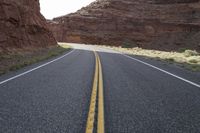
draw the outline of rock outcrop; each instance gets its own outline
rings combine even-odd
[[[40,13],[40,9],[39,0],[0,0],[0,52],[5,52],[14,49],[21,49],[27,47],[44,47],[57,44],[55,39],[53,36],[52,32],[49,31],[48,26],[45,19]]]
[[[101,44],[116,45],[120,45],[124,44],[128,42],[134,46],[137,46],[146,48],[168,50],[176,50],[180,48],[186,48],[200,50],[200,4],[199,0],[98,0],[92,3],[88,6],[83,8],[75,13],[53,19],[53,21],[49,23],[54,35],[58,41],[74,42],[81,43]]]

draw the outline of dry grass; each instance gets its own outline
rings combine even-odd
[[[114,50],[128,54],[134,55],[143,56],[155,59],[162,60],[163,60],[170,63],[177,63],[177,64],[193,71],[200,71],[200,53],[196,52],[198,51],[188,50],[183,50],[180,52],[169,52],[154,50],[149,50],[136,47],[134,48],[126,48],[110,46],[102,46],[105,47],[110,48]]]
[[[4,53],[0,53],[0,75],[7,73],[7,72],[16,70],[21,68],[32,64],[40,61],[48,59],[52,57],[57,56],[63,53],[68,50],[70,50],[70,47],[66,45],[56,45],[58,46],[54,46],[46,48],[39,48],[39,49],[34,48],[30,49],[31,48],[25,49],[16,49],[11,51],[13,52]]]

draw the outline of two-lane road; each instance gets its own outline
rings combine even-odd
[[[200,74],[191,72],[168,65],[163,65],[162,63],[145,59],[138,57],[130,58],[111,50],[76,44],[71,44],[76,49],[63,57],[52,61],[48,63],[49,61],[42,62],[20,70],[0,77],[0,133],[85,133],[91,103],[91,98],[94,87],[94,80],[97,64],[93,50],[98,51],[99,59],[101,61],[103,85],[103,97],[102,101],[104,110],[103,119],[106,133],[172,133],[196,133],[200,132],[200,87],[197,86],[200,84]],[[94,107],[96,111],[92,111],[94,116],[94,130],[96,130],[100,105],[99,100],[99,85],[97,85],[96,103]],[[98,73],[96,85],[101,81]],[[141,61],[134,60],[136,58]]]

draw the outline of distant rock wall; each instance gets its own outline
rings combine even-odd
[[[146,48],[168,50],[176,50],[180,48],[186,48],[200,50],[200,4],[199,0],[98,0],[88,6],[83,8],[75,13],[71,14],[61,17],[53,19],[53,22],[49,22],[54,35],[58,41],[75,42],[97,44],[118,45],[122,45],[123,43],[130,42],[132,45]]]
[[[40,11],[39,0],[0,0],[0,52],[3,52],[18,48],[31,47],[44,47],[57,44],[57,43],[52,33],[49,29],[45,19],[40,13]]]

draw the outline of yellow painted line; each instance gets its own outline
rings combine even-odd
[[[95,116],[96,100],[97,95],[98,83],[98,74],[99,68],[98,61],[97,57],[98,59],[96,52],[95,55],[95,63],[96,61],[95,66],[95,71],[93,85],[91,97],[89,111],[87,121],[86,129],[86,133],[93,133],[94,124]]]
[[[99,77],[98,88],[99,86],[98,91],[98,115],[97,122],[98,120],[97,127],[97,133],[103,133],[105,132],[104,125],[104,103],[103,88],[103,82],[102,69],[101,62],[99,56],[98,56],[99,72]]]
[[[97,94],[97,90],[98,92],[98,107],[97,124],[97,133],[103,133],[105,132],[104,125],[104,104],[103,87],[103,83],[102,68],[100,59],[97,53],[95,52],[94,51],[95,57],[95,71],[93,85],[92,91],[90,104],[88,116],[87,121],[86,129],[86,133],[93,133],[95,118],[96,102]]]

